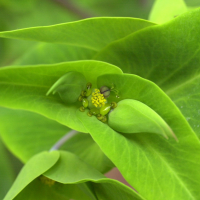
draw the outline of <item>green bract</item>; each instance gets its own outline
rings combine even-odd
[[[86,80],[84,76],[81,73],[77,72],[68,72],[68,73],[64,75],[58,80],[56,82],[49,90],[47,93],[48,96],[51,93],[55,94],[56,92],[59,93],[60,96],[63,101],[67,103],[73,103],[77,101],[79,96],[80,96],[81,91],[83,90],[86,84]]]
[[[117,131],[124,133],[139,133],[144,132],[161,134],[162,135],[166,138],[168,138],[168,136],[173,137],[177,140],[177,139],[172,130],[162,118],[154,111],[150,108],[144,104],[136,100],[127,99],[119,102],[117,108],[112,111],[109,115],[109,118],[108,123],[110,127]]]

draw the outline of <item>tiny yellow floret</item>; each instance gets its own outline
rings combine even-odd
[[[106,101],[106,99],[105,99],[103,94],[101,94],[99,89],[95,89],[95,90],[92,94],[92,99],[91,97],[92,103],[95,107],[103,107],[101,106],[105,105]]]
[[[40,175],[40,178],[41,182],[45,184],[46,185],[50,186],[50,187],[54,185],[55,183],[55,181],[46,177],[42,175],[41,177]]]

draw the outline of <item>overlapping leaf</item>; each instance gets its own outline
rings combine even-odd
[[[148,133],[128,134],[121,134],[114,131],[105,124],[98,121],[95,117],[87,118],[84,113],[78,113],[81,120],[96,142],[104,152],[113,162],[119,169],[128,182],[143,196],[149,200],[161,199],[165,200],[169,199],[173,200],[180,199],[199,199],[199,186],[200,175],[199,171],[200,163],[200,148],[199,141],[187,122],[173,103],[155,84],[136,76],[132,75],[105,75],[98,78],[98,86],[114,84],[120,95],[121,99],[136,99],[146,104],[159,114],[168,124],[172,129],[179,139],[179,143],[172,140],[167,140],[162,137],[155,136]]]
[[[148,79],[154,82],[158,85],[169,95],[179,108],[189,122],[192,127],[199,136],[200,133],[199,122],[199,81],[200,83],[199,74],[200,55],[199,46],[200,46],[199,39],[199,31],[200,33],[199,21],[200,9],[197,9],[180,16],[168,23],[148,28],[140,31],[110,45],[95,57],[98,60],[102,60],[117,65],[126,73],[132,73]]]
[[[0,133],[4,142],[11,151],[15,155],[24,162],[26,162],[34,155],[43,151],[47,151],[65,134],[70,131],[70,129],[54,121],[35,113],[22,110],[16,110],[5,108],[0,107]],[[89,134],[80,133],[71,139],[66,142],[61,148],[74,153],[79,157],[101,172],[104,173],[111,169],[113,165],[103,153],[97,145],[92,139]],[[3,163],[3,157],[2,160]]]
[[[60,154],[56,151],[48,153],[49,152],[43,152],[34,156],[24,167],[21,171],[18,177],[12,186],[12,189],[10,190],[9,191],[5,197],[4,200],[9,200],[13,199],[30,183],[36,178],[45,172],[49,169],[58,161]]]
[[[20,199],[24,199],[31,200],[37,198],[42,200],[48,197],[54,200],[58,199],[67,200],[71,199],[84,200],[97,200],[99,195],[103,199],[118,200],[142,200],[143,198],[133,190],[115,180],[109,179],[93,168],[82,161],[77,157],[75,155],[65,151],[57,151],[49,153],[44,152],[37,155],[30,159],[28,163],[24,167],[20,173],[17,179],[7,195],[4,200]],[[59,155],[60,157],[56,164],[51,168],[48,159],[55,157],[55,155]],[[46,167],[41,166],[41,158],[43,163],[46,157],[47,160]],[[110,193],[110,189],[114,189],[117,193]],[[100,195],[98,191],[102,188],[102,192]],[[40,178],[43,173],[45,177]],[[47,171],[47,165],[50,170]],[[35,165],[38,166],[35,170]],[[46,177],[51,179],[44,178]]]

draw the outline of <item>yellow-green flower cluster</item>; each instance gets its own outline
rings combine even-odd
[[[101,94],[99,89],[95,89],[95,90],[92,94],[92,99],[91,97],[92,103],[95,107],[103,107],[101,106],[105,105],[106,101],[106,99],[105,99],[103,94]]]

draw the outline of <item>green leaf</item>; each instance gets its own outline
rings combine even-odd
[[[129,73],[136,74],[142,77],[150,80],[154,82],[165,91],[176,104],[184,115],[196,133],[200,136],[199,119],[199,81],[199,70],[197,66],[200,64],[199,37],[200,28],[199,25],[199,21],[200,9],[196,9],[181,16],[166,24],[154,26],[133,34],[119,41],[114,43],[100,52],[96,57],[97,60],[102,60],[114,64],[122,69],[124,73]]]
[[[119,102],[118,103],[117,108],[116,108],[109,114],[109,118],[108,125],[113,129],[119,132],[126,133],[140,133],[144,132],[160,134],[164,136],[167,140],[169,135],[170,136],[177,140],[177,139],[170,127],[167,124],[158,114],[149,107],[146,105],[136,100],[128,99],[126,99]]]
[[[99,50],[111,42],[117,40],[126,36],[134,32],[147,27],[155,24],[144,20],[131,18],[109,18],[105,17],[103,18],[92,18],[74,22],[43,27],[37,27],[11,31],[0,32],[0,37],[18,39],[30,40],[44,42],[54,43],[69,44],[84,47],[95,50]]]
[[[102,199],[117,200],[142,200],[141,196],[133,190],[119,182],[111,179],[107,178],[89,165],[85,163],[73,154],[68,152],[63,151],[59,151],[60,157],[57,163],[52,168],[45,172],[45,176],[41,176],[35,179],[29,184],[16,196],[15,200],[26,199],[28,200],[39,199],[43,200],[48,198],[52,200],[68,200],[72,199],[83,200],[97,200],[100,196]],[[24,175],[24,171],[21,172],[18,179]],[[111,189],[116,193],[110,193]],[[27,170],[28,168],[27,164],[26,166]],[[63,173],[65,174],[63,177]],[[96,194],[98,197],[97,199]]]
[[[43,151],[47,151],[65,134],[70,131],[70,129],[54,121],[44,117],[35,113],[30,112],[21,110],[16,110],[4,108],[0,107],[0,133],[4,142],[12,153],[19,158],[22,162],[26,162],[33,156]],[[80,133],[71,138],[60,148],[74,153],[79,157],[87,163],[91,165],[98,170],[103,173],[104,173],[111,169],[113,165],[93,140],[89,134]],[[12,126],[9,125],[12,124]]]
[[[36,178],[45,172],[55,164],[59,158],[60,155],[58,151],[53,151],[55,152],[43,152],[34,156],[34,157],[30,159],[27,163],[22,169],[19,175],[15,181],[11,188],[5,197],[4,200],[11,200],[15,198],[24,188]]]
[[[125,200],[129,199],[134,200],[138,200],[142,199],[135,191],[122,184],[115,180],[109,179],[107,178],[89,165],[88,165],[82,161],[77,157],[75,155],[68,152],[60,151],[60,158],[59,162],[57,162],[55,166],[50,169],[46,172],[43,174],[47,177],[58,182],[65,184],[80,183],[88,181],[94,182],[95,184],[91,183],[92,187],[95,192],[98,191],[98,196],[100,195],[102,199],[117,200]],[[111,193],[111,189],[115,189],[116,193]],[[103,188],[102,194],[99,194],[102,187],[102,190]],[[65,176],[62,175],[65,174]]]
[[[45,64],[51,64],[56,63],[69,61],[88,60],[92,58],[96,52],[92,50],[85,48],[75,46],[59,44],[41,43],[31,49],[16,61],[15,60],[14,65],[26,65]]]
[[[151,11],[149,18],[150,21],[154,22],[159,24],[164,23],[173,19],[179,15],[184,13],[188,10],[186,5],[184,1],[185,0],[156,0]]]
[[[96,78],[100,75],[108,73],[122,73],[120,69],[116,67],[106,63],[95,61],[81,61],[77,62],[72,62],[49,65],[26,66],[20,67],[5,67],[0,69],[0,89],[1,93],[0,100],[0,105],[4,107],[8,107],[18,109],[22,109],[27,110],[41,114],[47,117],[78,131],[86,132],[79,120],[76,117],[75,111],[78,110],[81,105],[79,101],[76,104],[68,106],[64,104],[60,97],[53,95],[46,97],[45,93],[46,94],[49,89],[59,78],[65,74],[70,71],[76,71],[82,73],[85,77],[87,81],[92,83],[95,88],[96,82]]]
[[[159,114],[167,123],[172,129],[179,139],[179,143],[172,140],[166,140],[162,137],[148,133],[126,134],[117,133],[106,124],[99,121],[94,117],[89,117],[84,113],[78,112],[79,118],[82,122],[95,141],[116,166],[128,182],[146,199],[150,200],[161,199],[165,200],[188,199],[199,199],[199,186],[200,174],[199,170],[200,164],[200,148],[199,141],[195,134],[192,130],[189,125],[175,105],[155,84],[149,81],[133,75],[106,75],[98,78],[98,87],[104,85],[109,87],[113,84],[119,92],[120,98],[119,100],[128,99],[135,99],[147,105]],[[112,100],[118,98],[112,97]]]

